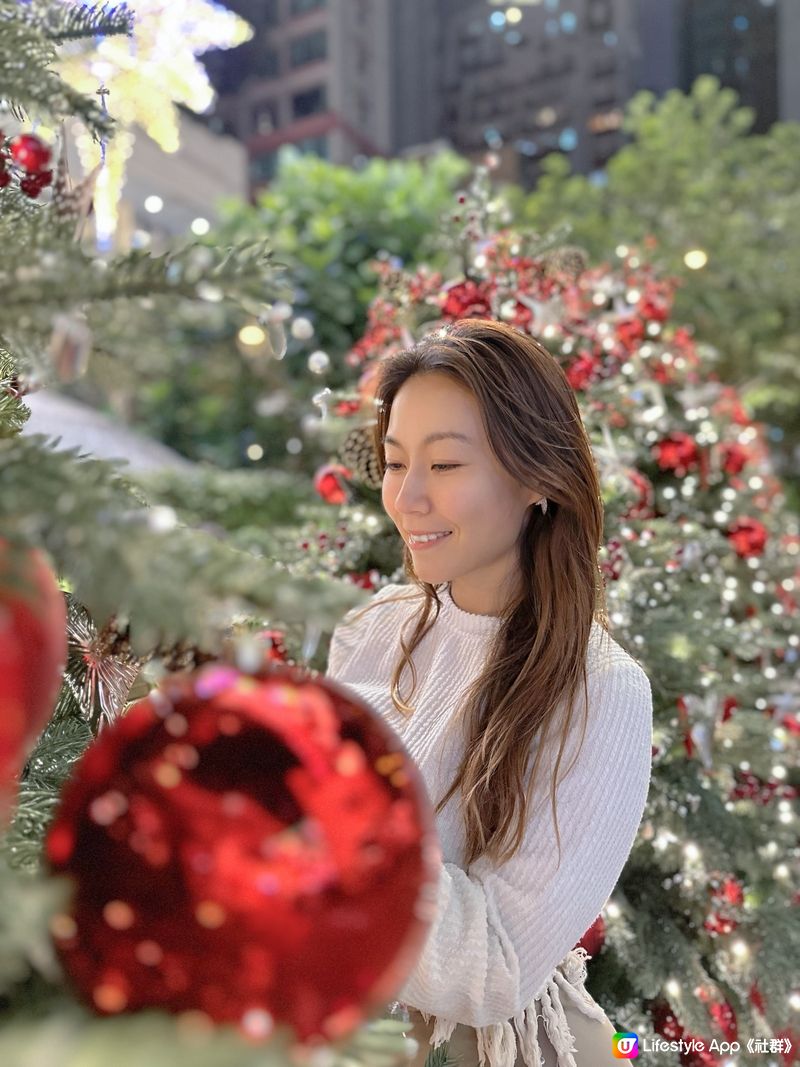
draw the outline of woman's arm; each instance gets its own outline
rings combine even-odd
[[[650,779],[652,732],[652,696],[649,680],[639,665],[626,654],[589,677],[589,720],[580,756],[556,792],[562,851],[560,868],[550,800],[550,774],[545,772],[533,795],[533,808],[522,845],[515,857],[498,868],[482,857],[466,871],[451,863],[441,864],[435,919],[417,965],[396,998],[423,1011],[478,1028],[507,1020],[528,1006],[603,909],[618,880],[633,845],[646,802]],[[584,712],[578,705],[559,771],[560,777],[573,760]]]

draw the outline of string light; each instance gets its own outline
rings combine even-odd
[[[684,257],[684,262],[689,269],[696,270],[702,269],[708,263],[708,257],[707,253],[700,249],[693,249],[686,253]]]
[[[731,950],[738,959],[743,961],[749,957],[750,953],[749,948],[745,942],[740,940],[734,941],[731,946]]]
[[[255,347],[263,344],[266,338],[266,334],[262,328],[256,324],[249,324],[244,326],[239,330],[238,335],[239,341],[244,345],[251,347]]]

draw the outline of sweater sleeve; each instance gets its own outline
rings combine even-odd
[[[575,755],[575,742],[580,740],[583,711],[579,705],[563,755],[556,797],[562,852],[560,867],[550,801],[550,772],[543,775],[532,796],[524,840],[516,856],[497,867],[483,856],[466,870],[447,862],[440,865],[436,917],[415,968],[397,998],[423,1011],[477,1028],[506,1021],[528,1006],[603,909],[616,884],[633,845],[646,802],[650,778],[652,731],[652,696],[648,676],[632,658],[612,662],[588,680],[589,714],[584,743],[571,771],[564,776]]]
[[[334,629],[328,646],[328,659],[325,676],[335,681],[346,682],[348,667],[353,657],[363,653],[370,645],[372,633],[370,627],[376,621],[374,613],[367,611],[363,617],[358,617],[367,605],[358,605],[346,613]],[[403,589],[401,585],[394,583],[381,587],[365,604],[371,605],[393,596]]]

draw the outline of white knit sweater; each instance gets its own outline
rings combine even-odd
[[[447,1040],[458,1023],[476,1028],[480,1060],[494,1067],[513,1067],[518,1053],[530,1067],[539,1067],[538,1020],[542,1018],[561,1067],[574,1067],[573,1040],[560,998],[565,993],[584,1014],[605,1022],[606,1016],[584,988],[587,952],[575,946],[604,908],[630,853],[645,806],[651,769],[652,695],[646,672],[595,622],[588,649],[589,714],[584,745],[569,775],[583,720],[582,686],[560,767],[557,806],[562,855],[560,868],[549,793],[557,745],[541,764],[522,847],[512,859],[497,867],[483,857],[465,870],[463,823],[456,794],[436,818],[441,854],[436,917],[412,974],[396,997],[421,1011],[428,1022],[435,1016],[431,1045]],[[460,729],[444,730],[460,709],[463,692],[484,665],[490,640],[502,623],[498,617],[468,613],[454,604],[447,585],[440,588],[441,611],[438,620],[413,653],[419,682],[411,702],[416,710],[409,719],[397,712],[390,700],[390,679],[400,648],[401,627],[409,638],[422,598],[415,586],[389,584],[374,594],[373,602],[402,593],[404,600],[372,608],[359,620],[350,622],[361,606],[349,613],[332,634],[327,675],[365,700],[393,728],[418,767],[434,806],[449,786],[464,750]],[[411,686],[407,668],[399,689],[405,697]]]

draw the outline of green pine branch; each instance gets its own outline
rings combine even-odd
[[[65,23],[60,14],[45,17],[44,4],[21,4],[13,0],[0,0],[0,101],[11,107],[19,118],[32,113],[38,118],[48,117],[57,122],[73,116],[79,117],[95,137],[109,137],[115,124],[103,109],[99,99],[85,96],[71,87],[52,69],[56,59],[54,41],[58,40],[59,26],[69,25],[69,15],[78,9],[64,7]],[[130,32],[131,20],[120,14],[109,18],[107,30],[99,18],[94,24],[97,32]],[[7,189],[0,191],[0,204],[5,202]]]
[[[126,3],[109,4],[109,3],[63,6],[54,7],[49,1],[43,4],[37,3],[31,5],[37,14],[40,7],[44,9],[40,24],[50,40],[56,44],[71,40],[100,36],[109,36],[123,33],[129,35],[133,30],[134,14]]]
[[[219,650],[224,632],[239,614],[285,621],[300,644],[304,637],[308,603],[314,603],[318,627],[331,630],[346,610],[369,599],[366,592],[333,580],[295,575],[282,565],[241,552],[206,532],[179,525],[172,509],[149,509],[111,463],[78,456],[78,449],[59,453],[41,434],[0,441],[0,526],[8,539],[45,548],[97,625],[102,627],[113,615],[129,621],[131,642],[136,654],[145,655],[160,645],[188,640],[212,653]]]
[[[0,339],[0,438],[4,438],[16,436],[30,416],[30,411],[23,403],[17,394],[14,364],[11,354]]]
[[[29,330],[33,310],[56,310],[126,298],[152,297],[161,294],[217,303],[223,300],[234,301],[257,315],[266,309],[268,300],[287,295],[286,287],[276,282],[275,275],[282,265],[273,263],[267,240],[263,239],[223,249],[192,243],[156,257],[146,250],[134,250],[109,260],[89,257],[74,243],[52,246],[52,236],[47,242],[48,251],[44,254],[39,246],[40,228],[32,226],[24,243],[18,234],[12,245],[21,252],[17,261],[0,270],[0,282],[5,296],[0,313],[0,329],[5,331],[18,326]],[[6,236],[0,224],[0,239]]]

